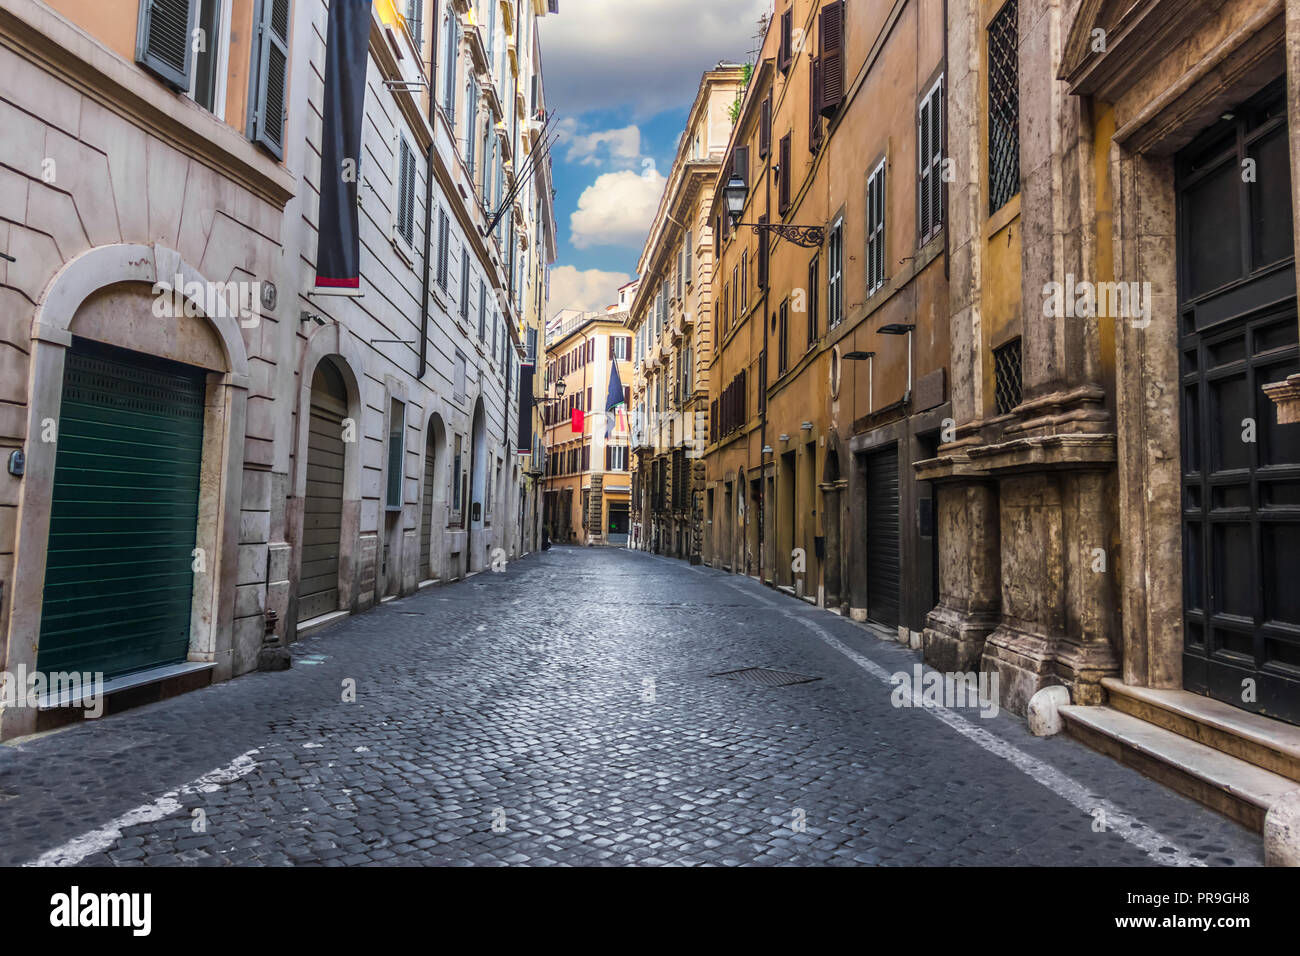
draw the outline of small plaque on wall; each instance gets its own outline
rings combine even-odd
[[[944,403],[946,399],[946,372],[945,368],[939,368],[917,380],[914,392],[914,411],[924,411],[938,406]]]

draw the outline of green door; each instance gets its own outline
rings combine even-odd
[[[107,679],[143,669],[186,660],[189,645],[203,431],[205,375],[204,371],[75,338],[66,357],[37,666],[40,671],[102,672]],[[206,555],[206,567],[211,573],[213,556]]]

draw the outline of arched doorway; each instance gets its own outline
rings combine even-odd
[[[111,678],[188,660],[196,575],[208,574],[209,556],[197,546],[207,373],[204,369],[74,336],[66,355],[53,486],[37,667],[41,672],[95,672]]]
[[[319,362],[312,379],[308,432],[306,488],[305,492],[299,602],[299,620],[305,621],[340,609],[339,564],[343,525],[344,469],[346,450],[345,420],[348,416],[347,390],[343,376],[331,359],[327,358]]]
[[[485,416],[482,398],[475,402],[471,428],[471,458],[469,531],[468,538],[468,571],[478,571],[486,565],[485,540],[484,536],[488,461]]]
[[[435,414],[432,418],[427,431],[423,477],[423,489],[421,502],[420,559],[418,577],[422,575],[427,581],[440,579],[441,568],[433,566],[436,554],[433,544],[435,530],[442,522],[435,523],[435,510],[439,510],[442,500],[442,483],[438,479],[438,466],[443,461],[445,444],[445,430],[441,417]]]

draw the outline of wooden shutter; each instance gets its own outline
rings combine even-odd
[[[822,62],[820,57],[812,58],[811,66],[810,95],[811,93],[809,143],[811,152],[816,153],[820,148],[824,139],[824,131],[822,118],[820,114],[820,105],[822,93]]]
[[[687,230],[684,246],[684,261],[685,283],[689,288],[693,283],[693,230]]]
[[[783,72],[788,71],[793,61],[792,35],[793,31],[793,8],[781,14],[781,34],[778,59],[779,69]]]
[[[759,229],[758,234],[759,243],[758,248],[757,273],[756,278],[758,287],[761,291],[766,288],[768,280],[769,252],[769,242],[767,231]],[[760,225],[766,225],[770,219],[767,214],[760,216],[758,221]]]
[[[439,285],[446,291],[448,284],[449,248],[449,219],[445,209],[439,208],[439,250],[438,277]]]
[[[256,58],[253,73],[253,108],[249,131],[249,138],[266,149],[278,159],[282,159],[284,150],[284,130],[287,111],[288,51],[290,0],[257,0],[255,54]]]
[[[841,0],[825,7],[820,15],[821,82],[822,86],[818,112],[827,117],[834,115],[844,100],[845,92],[844,33],[844,4]]]
[[[770,95],[764,99],[761,107],[759,141],[759,156],[765,158],[769,157],[771,144],[772,116],[772,101]]]
[[[791,181],[792,141],[791,134],[787,133],[780,141],[779,154],[780,177],[779,182],[779,214],[784,216],[791,206]]]
[[[920,238],[923,244],[930,236],[932,231],[932,192],[930,183],[932,154],[931,133],[931,101],[927,98],[921,105],[918,115],[918,220]]]
[[[748,187],[750,183],[750,169],[749,146],[736,146],[733,156],[733,175],[738,176]]]
[[[141,0],[138,19],[136,62],[152,72],[176,90],[189,90],[193,57],[191,40],[197,21],[197,0]]]

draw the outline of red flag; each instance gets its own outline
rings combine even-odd
[[[572,414],[572,431],[576,434],[581,434],[584,430],[584,411],[579,408],[574,408]]]

